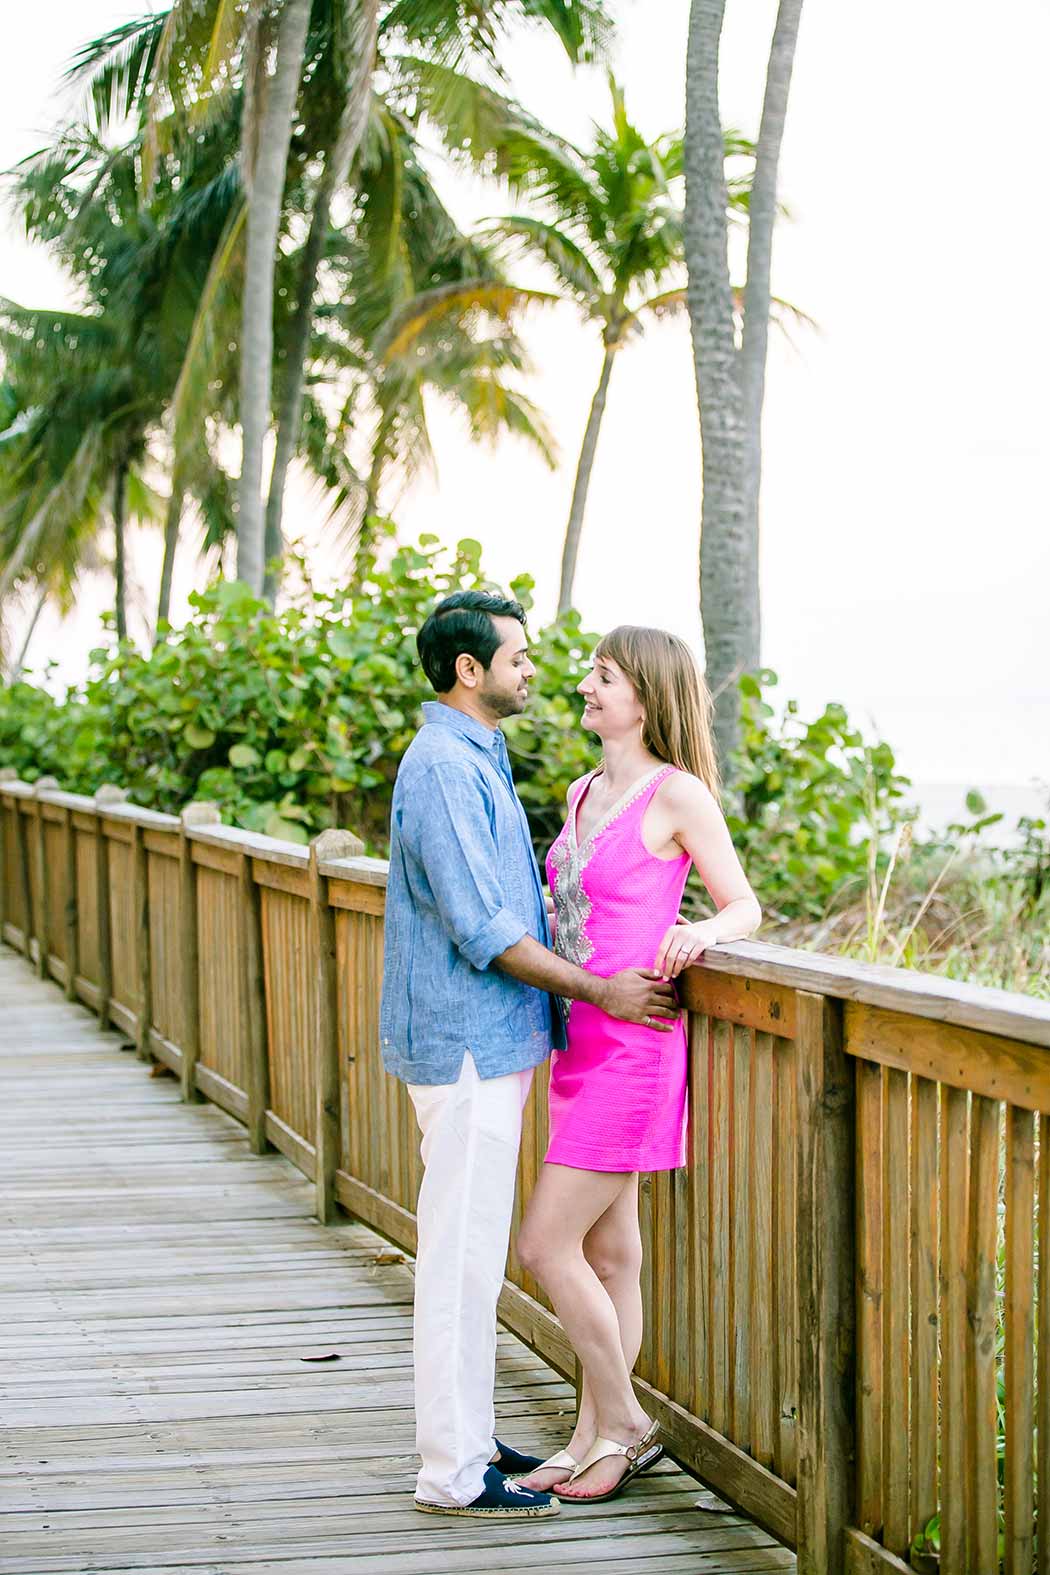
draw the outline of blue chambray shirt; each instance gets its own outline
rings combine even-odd
[[[560,1010],[549,995],[488,965],[526,934],[551,945],[543,893],[526,815],[514,788],[506,742],[499,728],[493,730],[441,701],[423,705],[424,723],[401,760],[393,795],[380,1032],[385,1069],[409,1083],[454,1084],[468,1050],[482,1079],[534,1067],[565,1042]]]

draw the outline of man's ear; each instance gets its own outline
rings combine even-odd
[[[475,688],[480,680],[480,669],[476,658],[468,653],[460,653],[456,660],[455,667],[456,676],[463,685],[469,689]]]

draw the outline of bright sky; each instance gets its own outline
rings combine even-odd
[[[763,506],[763,657],[808,712],[835,698],[893,742],[905,770],[923,782],[1025,783],[1050,776],[1050,532],[1047,528],[1050,328],[1045,310],[1045,255],[1033,236],[1031,177],[1047,163],[1044,65],[1050,49],[1047,0],[1004,0],[990,29],[984,7],[889,0],[866,16],[830,0],[807,0],[781,170],[781,194],[793,214],[776,235],[773,288],[817,318],[821,332],[772,343],[766,410]],[[593,479],[576,594],[587,624],[599,630],[620,621],[661,623],[700,643],[697,597],[699,446],[688,328],[668,322],[623,354],[616,368]],[[479,536],[490,573],[506,579],[526,568],[536,576],[540,617],[551,614],[577,451],[600,362],[597,342],[566,308],[528,328],[537,373],[529,386],[559,437],[563,463],[553,476],[527,451],[505,442],[497,454],[470,449],[444,417],[433,421],[441,475],[418,485],[396,510],[404,532]],[[121,0],[50,0],[46,30],[31,10],[8,17],[0,78],[0,160],[6,167],[37,145],[56,113],[55,84],[77,42],[136,12]],[[688,0],[621,0],[617,65],[633,116],[650,135],[681,123]],[[570,74],[551,47],[524,38],[513,50],[515,90],[536,113],[578,141],[607,107],[602,73]],[[724,120],[756,132],[774,0],[730,0],[722,85]],[[46,257],[30,251],[7,223],[0,260],[0,293],[33,304],[63,304],[67,294]],[[61,648],[71,677],[94,639],[101,587],[62,632],[42,621],[32,660]],[[452,200],[466,220],[505,210],[501,194],[458,182]],[[155,598],[157,546],[141,541],[135,563],[149,603]],[[289,512],[308,529],[311,501],[297,489]]]

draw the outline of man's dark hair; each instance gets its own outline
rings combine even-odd
[[[439,604],[425,621],[417,636],[417,647],[421,664],[435,692],[441,694],[450,692],[456,681],[455,663],[460,654],[471,654],[487,671],[502,641],[493,621],[497,617],[512,617],[525,626],[526,614],[520,603],[514,600],[478,591],[464,591],[451,594]]]

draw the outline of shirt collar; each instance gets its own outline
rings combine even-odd
[[[506,745],[500,728],[490,729],[466,713],[439,701],[427,701],[422,704],[424,722],[447,726],[464,735],[483,747],[499,753],[501,745]]]

